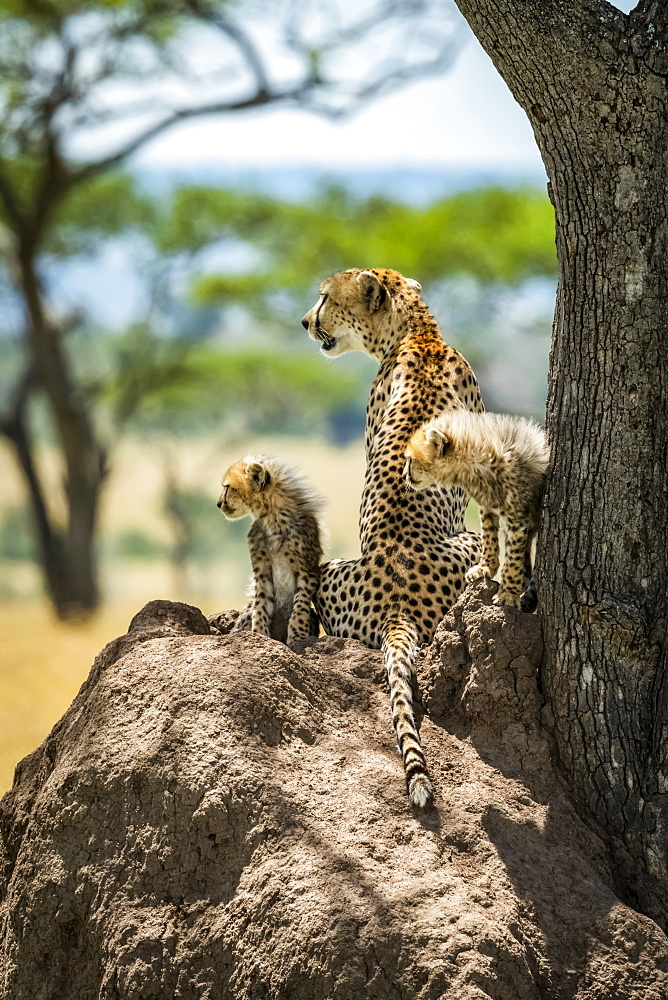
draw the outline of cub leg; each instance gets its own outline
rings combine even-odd
[[[291,649],[297,641],[306,638],[310,633],[311,602],[317,589],[319,576],[317,572],[310,573],[297,573],[297,585],[292,612],[289,621],[287,637],[287,644]]]
[[[271,623],[275,608],[274,589],[271,564],[263,559],[253,559],[253,568],[254,580],[252,610],[252,631],[268,636],[271,636]]]
[[[466,574],[466,581],[470,582],[485,577],[493,578],[499,568],[499,516],[493,511],[481,508],[480,513],[482,532],[482,544],[483,550],[480,562],[469,569]]]
[[[535,533],[529,535],[525,554],[523,579],[524,593],[521,599],[521,609],[526,612],[533,613],[536,609],[538,602],[537,590],[535,572],[532,568],[531,553],[531,548]]]
[[[253,601],[244,606],[231,630],[233,632],[250,630],[252,626]]]
[[[508,533],[505,556],[500,587],[493,600],[495,604],[503,604],[519,608],[523,589],[522,581],[526,551],[530,534],[528,525],[525,521],[521,522],[508,520]]]

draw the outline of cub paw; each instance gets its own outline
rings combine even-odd
[[[521,594],[502,589],[500,588],[496,595],[492,599],[494,604],[498,606],[506,606],[520,608],[521,600]]]
[[[465,576],[467,583],[486,577],[492,577],[488,566],[482,563],[479,563],[470,568],[467,572]]]
[[[289,631],[287,637],[286,644],[291,651],[298,652],[298,647],[308,636],[308,631],[304,630],[297,631]]]
[[[528,613],[532,613],[536,610],[538,603],[537,593],[534,591],[526,591],[522,597],[520,606],[522,611]]]

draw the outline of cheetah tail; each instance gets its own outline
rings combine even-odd
[[[415,723],[413,709],[413,696],[412,685],[418,648],[418,634],[416,626],[408,620],[400,617],[385,623],[382,633],[382,646],[389,683],[392,717],[399,748],[403,758],[409,797],[415,806],[424,807],[433,799],[432,784],[427,773],[426,762]]]

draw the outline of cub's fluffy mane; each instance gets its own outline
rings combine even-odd
[[[261,455],[247,455],[237,465],[243,464],[246,468],[253,463],[261,464],[267,471],[269,475],[269,482],[259,495],[267,502],[272,496],[282,494],[284,504],[286,499],[297,512],[310,513],[315,515],[321,511],[325,504],[324,498],[315,492],[312,488],[295,469],[286,463],[274,457],[260,454]]]
[[[549,458],[549,451],[542,429],[535,421],[513,415],[484,412],[477,414],[461,409],[446,412],[423,427],[425,436],[433,428],[452,440],[453,452],[460,458],[474,465],[485,463],[494,455],[500,459],[508,452],[512,452],[522,461],[539,466],[541,473],[546,470]]]

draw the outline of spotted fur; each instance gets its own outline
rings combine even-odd
[[[421,297],[419,284],[390,269],[350,270],[333,275],[321,284],[319,300],[302,320],[312,339],[319,341],[324,354],[332,356],[356,349],[374,357],[381,365],[371,389],[366,420],[366,470],[360,517],[361,558],[354,560],[336,560],[323,565],[315,602],[323,627],[329,634],[355,638],[372,647],[383,649],[389,682],[391,708],[398,744],[403,757],[409,794],[414,805],[424,806],[432,799],[432,789],[414,718],[412,689],[418,645],[431,640],[436,626],[463,589],[466,570],[479,559],[480,536],[464,530],[465,496],[461,490],[444,490],[436,486],[418,494],[408,493],[403,480],[404,452],[413,431],[451,406],[482,410],[477,382],[465,358],[443,342],[438,326]]]
[[[322,502],[293,470],[275,458],[248,456],[229,468],[224,476],[218,506],[229,520],[249,515],[254,519],[248,537],[253,576],[249,603],[234,626],[236,631],[250,626],[253,631],[284,641],[291,647],[318,628],[310,622],[311,603],[317,587],[322,548],[318,516]]]
[[[480,504],[483,535],[482,561],[467,572],[467,580],[494,576],[499,566],[498,517],[506,519],[508,531],[500,588],[494,599],[497,603],[533,610],[537,601],[531,570],[531,544],[538,529],[549,451],[543,430],[532,421],[519,417],[492,413],[474,414],[461,410],[446,412],[414,433],[406,451],[405,479],[414,490],[428,487],[435,482],[445,486],[461,487]]]

